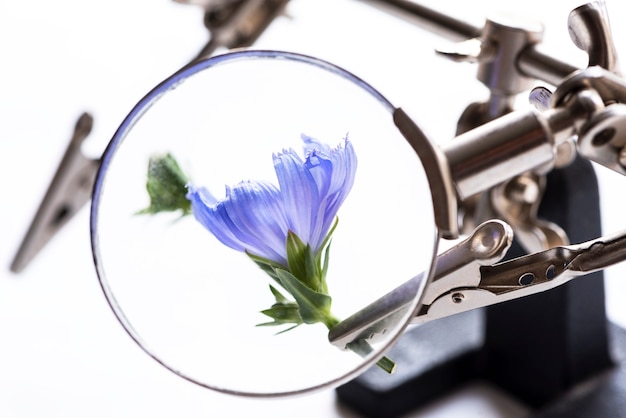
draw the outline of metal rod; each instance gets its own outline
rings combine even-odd
[[[579,68],[549,56],[539,51],[535,48],[530,48],[521,52],[518,58],[518,65],[519,71],[525,75],[548,83],[554,86],[558,86],[565,78],[579,69]]]
[[[396,12],[404,13],[416,18],[424,28],[444,37],[460,40],[464,40],[481,37],[483,29],[461,20],[408,0],[365,0],[368,3],[387,6]],[[534,48],[528,48],[520,53],[517,59],[518,69],[523,75],[537,79],[556,86],[569,75],[578,70],[579,68],[547,55]]]
[[[365,0],[366,3],[370,3],[375,6],[381,6],[388,11],[392,10],[405,16],[408,15],[418,19],[423,26],[435,33],[441,36],[455,40],[464,40],[479,37],[482,32],[482,28],[432,9],[409,0]]]

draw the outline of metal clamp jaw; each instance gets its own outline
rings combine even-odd
[[[425,307],[416,318],[415,322],[419,323],[460,312],[510,300],[545,291],[561,285],[574,278],[597,271],[624,260],[626,256],[626,230],[609,237],[604,237],[575,245],[558,247],[492,265],[480,265],[478,275],[478,283],[474,288],[454,287],[440,293],[433,303]],[[480,232],[488,223],[479,227],[476,232]]]

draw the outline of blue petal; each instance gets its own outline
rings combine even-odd
[[[212,195],[206,188],[196,188],[192,185],[189,185],[189,191],[186,198],[191,201],[193,216],[220,241],[224,244],[239,251],[243,250],[241,243],[234,235],[229,227],[230,222],[226,217],[220,216],[216,199]]]
[[[310,237],[316,221],[317,208],[319,207],[319,194],[317,185],[315,180],[300,157],[292,150],[288,150],[274,155],[274,165],[281,193],[285,213],[289,228],[292,231],[305,242],[310,242]]]
[[[304,134],[301,134],[301,138],[304,144],[305,157],[313,151],[323,152],[321,153],[329,154],[331,149],[329,145],[321,142],[313,137],[310,137]]]
[[[192,209],[195,217],[203,225],[222,243],[238,251],[247,251],[255,255],[270,259],[286,266],[285,238],[287,234],[287,225],[280,201],[280,193],[276,187],[270,184],[259,182],[242,182],[231,188],[226,188],[226,197],[217,203],[207,190],[203,188],[197,189],[191,186],[188,198],[192,203]]]
[[[242,182],[231,189],[223,203],[230,218],[238,231],[238,236],[246,245],[246,249],[252,253],[277,261],[286,260],[285,242],[288,229],[284,211],[280,201],[280,194],[274,185],[260,182]]]
[[[316,249],[322,241],[333,223],[339,209],[352,188],[356,174],[357,160],[352,143],[346,139],[344,146],[331,149],[322,145],[313,145],[320,143],[303,135],[303,139],[310,149],[304,164],[315,180],[320,198],[318,207],[315,215],[316,223],[311,235],[311,245]]]

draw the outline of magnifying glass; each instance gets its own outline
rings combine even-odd
[[[205,387],[226,393],[251,396],[289,395],[339,385],[376,363],[394,365],[384,356],[415,314],[426,282],[410,287],[404,298],[410,300],[377,338],[342,347],[331,344],[328,336],[334,325],[422,272],[427,279],[436,253],[438,234],[428,177],[414,146],[407,142],[394,121],[395,107],[375,89],[346,70],[319,59],[293,53],[270,51],[238,51],[192,63],[158,85],[131,110],[106,148],[96,180],[91,211],[92,246],[97,273],[106,298],[126,332],[149,356],[181,377]]]

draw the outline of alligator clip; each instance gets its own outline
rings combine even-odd
[[[81,147],[83,142],[90,133],[93,125],[93,117],[87,113],[83,113],[78,119],[71,139],[59,166],[20,246],[10,266],[11,272],[20,273],[63,226],[90,200],[93,185],[100,160],[87,158],[82,154]]]

